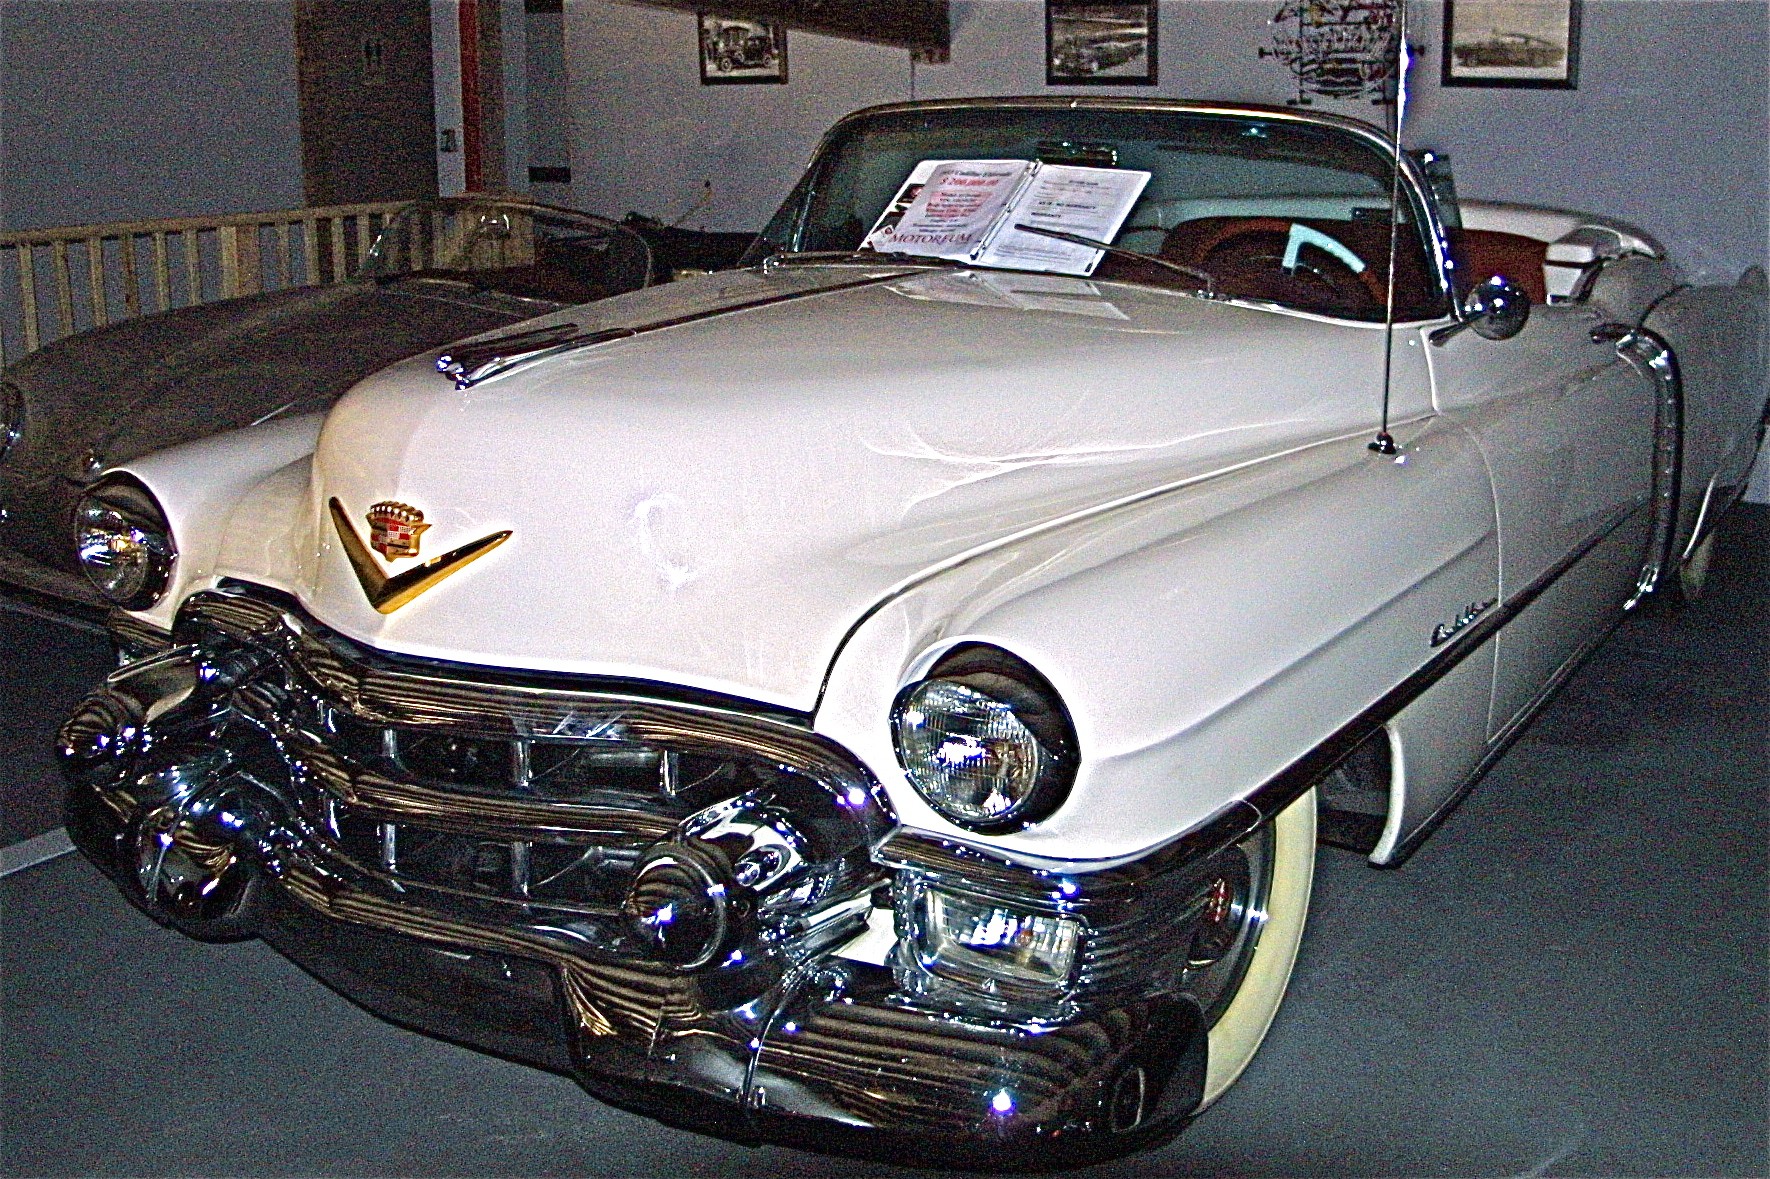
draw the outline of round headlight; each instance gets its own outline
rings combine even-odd
[[[4,460],[8,452],[22,434],[24,403],[22,393],[13,382],[3,380],[0,384],[0,460]]]
[[[145,609],[159,600],[167,586],[177,553],[166,517],[151,493],[141,483],[127,476],[112,476],[95,485],[80,499],[75,513],[77,557],[90,580],[106,598],[127,609]]]
[[[902,690],[892,712],[896,754],[912,785],[939,813],[958,824],[981,833],[1002,833],[1021,829],[1048,817],[1067,797],[1077,766],[1077,742],[1072,722],[1051,685],[1028,664],[1000,648],[972,644],[955,650],[939,662],[925,679]]]

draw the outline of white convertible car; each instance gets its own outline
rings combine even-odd
[[[79,552],[134,654],[65,725],[69,830],[85,853],[156,919],[201,939],[261,936],[348,995],[403,1024],[573,1075],[607,1101],[723,1135],[992,1167],[1078,1163],[1159,1142],[1222,1094],[1251,1059],[1281,999],[1304,926],[1318,842],[1403,861],[1626,610],[1651,592],[1699,591],[1711,532],[1746,481],[1765,423],[1765,275],[1692,287],[1646,232],[1598,215],[1457,200],[1441,159],[1398,153],[1370,126],[1298,110],[1069,97],[908,104],[861,111],[835,127],[744,270],[633,292],[398,363],[359,384],[323,419],[280,421],[132,460],[95,486],[79,510]],[[1032,273],[858,248],[927,162],[987,160],[1148,172],[1133,208],[1077,274]]]

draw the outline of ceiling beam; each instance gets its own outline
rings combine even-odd
[[[772,22],[797,30],[911,50],[943,59],[950,49],[950,25],[947,0],[640,0],[645,6]]]

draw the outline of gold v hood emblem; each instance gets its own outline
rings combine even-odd
[[[329,500],[330,515],[358,582],[370,604],[381,614],[390,614],[469,563],[500,545],[513,534],[510,530],[499,531],[454,549],[400,574],[391,576],[382,571],[370,553],[369,548],[357,533],[340,501],[334,497]]]

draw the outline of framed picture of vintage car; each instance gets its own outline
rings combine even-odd
[[[787,40],[785,27],[776,23],[703,13],[698,14],[700,75],[702,84],[787,83]]]
[[[1046,61],[1048,85],[1154,85],[1157,81],[1157,4],[1152,0],[1137,2],[1087,2],[1083,0],[1046,0]]]
[[[1576,89],[1577,82],[1581,0],[1446,0],[1444,22],[1442,84],[1446,86],[1472,86]]]

